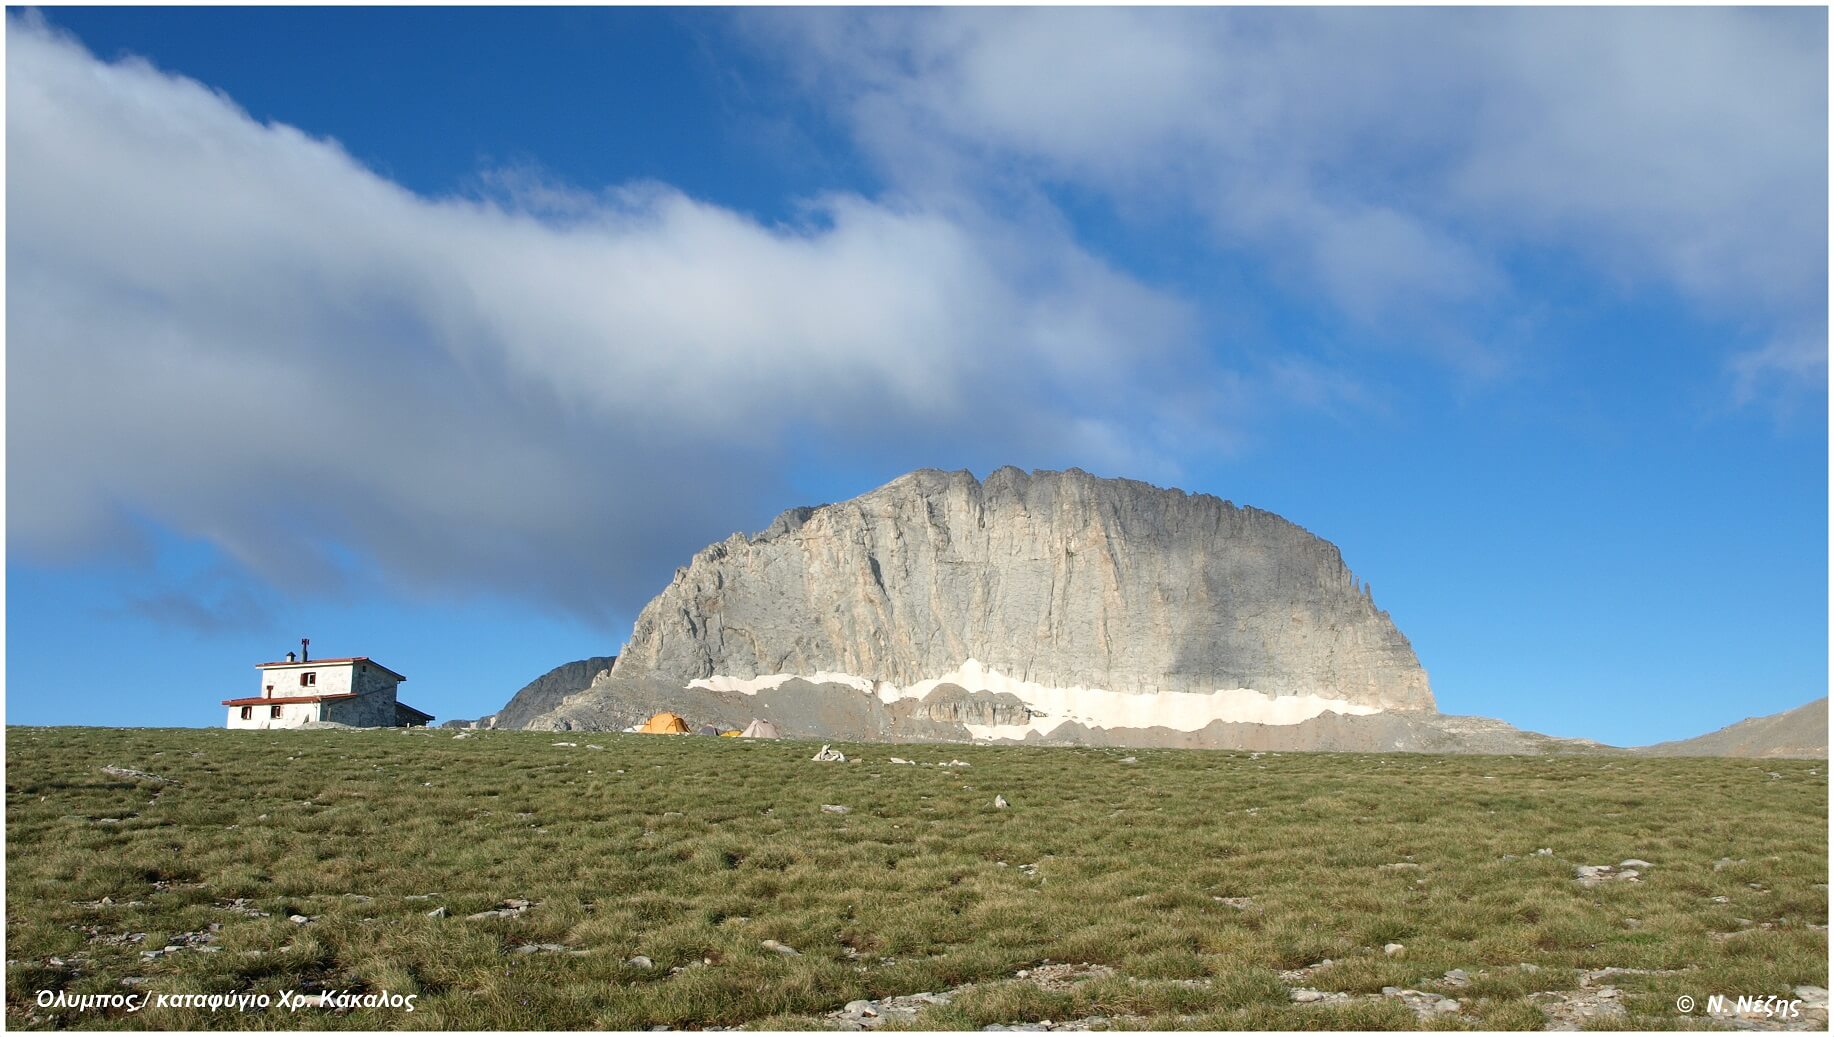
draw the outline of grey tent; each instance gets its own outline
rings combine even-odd
[[[777,739],[781,737],[775,725],[767,719],[754,719],[741,734],[743,738],[752,738]]]
[[[709,724],[701,726],[695,733],[698,735],[709,736],[717,736],[721,733],[716,726]]]

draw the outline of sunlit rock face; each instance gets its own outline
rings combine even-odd
[[[1078,470],[1030,473],[1003,467],[979,482],[968,472],[917,471],[848,502],[788,511],[756,536],[735,535],[700,552],[642,612],[610,678],[656,678],[732,698],[778,690],[789,680],[851,689],[886,706],[948,694],[920,711],[936,723],[960,724],[972,737],[1037,737],[1056,728],[1198,730],[1216,722],[1292,726],[1327,713],[1433,712],[1429,682],[1410,645],[1329,543],[1272,513],[1138,482],[1096,478]],[[958,698],[958,691],[998,695],[998,702]]]

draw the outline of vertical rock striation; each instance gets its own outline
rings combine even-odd
[[[1107,695],[1172,697],[1244,689],[1279,699],[1308,696],[1337,703],[1337,712],[1434,711],[1428,680],[1410,645],[1329,543],[1272,513],[1133,481],[1095,478],[1079,470],[1031,473],[1007,467],[978,482],[969,472],[917,471],[850,501],[788,511],[756,536],[737,535],[702,550],[642,612],[612,677],[664,677],[724,689],[778,674],[884,691],[962,683],[965,671],[992,691],[1009,685]]]

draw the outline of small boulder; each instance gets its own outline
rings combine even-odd
[[[794,948],[773,939],[767,939],[760,942],[762,948],[787,957],[801,956],[801,952]]]
[[[1575,867],[1575,878],[1582,886],[1591,887],[1620,877],[1613,866],[1607,865],[1581,865]]]
[[[1010,805],[1003,795],[996,795],[992,805],[997,809],[1007,809]]]
[[[649,969],[655,967],[653,962],[648,956],[638,955],[627,960],[626,964],[639,969]]]
[[[821,813],[839,815],[845,815],[851,812],[851,808],[845,805],[827,804],[821,804]]]
[[[448,917],[449,913],[449,908],[442,906],[426,912],[426,917],[433,919],[442,919]]]
[[[1405,955],[1405,948],[1403,944],[1397,943],[1389,943],[1384,946],[1383,950],[1384,954],[1390,957],[1399,957]]]
[[[825,743],[819,752],[811,758],[812,762],[846,762],[847,758],[842,752],[833,749]]]

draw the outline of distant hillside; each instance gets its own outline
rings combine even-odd
[[[1828,698],[1824,697],[1800,707],[1772,715],[1750,718],[1695,738],[1661,743],[1636,749],[1639,753],[1661,756],[1715,756],[1765,758],[1828,758]]]

